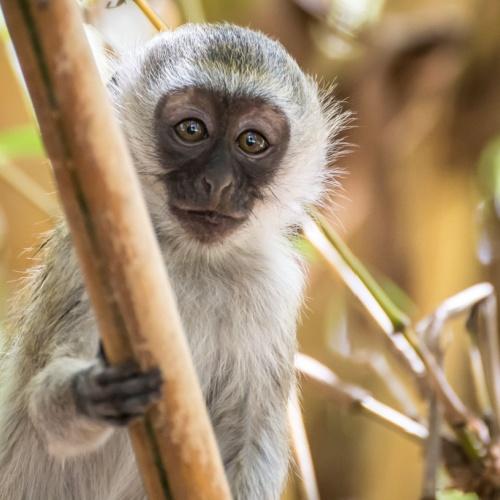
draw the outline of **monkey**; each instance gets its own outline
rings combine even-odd
[[[281,44],[259,32],[229,24],[188,24],[160,35],[120,59],[108,86],[110,99],[130,150],[173,289],[234,500],[277,500],[283,490],[289,463],[286,408],[295,381],[293,359],[296,348],[296,327],[305,281],[304,265],[292,241],[308,215],[308,210],[323,197],[337,177],[330,164],[338,148],[338,134],[344,119],[338,104],[326,96],[315,79],[305,74]],[[17,500],[143,500],[145,495],[125,426],[142,415],[159,397],[164,380],[157,369],[143,373],[132,362],[110,367],[100,348],[98,332],[66,224],[61,222],[39,248],[40,264],[31,271],[10,304],[0,357],[0,499]]]

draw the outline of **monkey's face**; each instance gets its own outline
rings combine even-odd
[[[299,228],[307,216],[307,209],[321,198],[332,172],[327,167],[334,136],[343,122],[336,106],[323,102],[316,83],[305,75],[280,44],[257,32],[227,24],[207,25],[186,24],[176,30],[163,32],[137,52],[124,57],[109,86],[114,103],[142,184],[156,234],[162,244],[187,256],[218,257],[229,251],[249,250],[261,241],[275,242]]]
[[[154,126],[157,150],[164,173],[162,180],[167,191],[168,208],[186,232],[199,241],[209,243],[221,241],[245,223],[251,215],[254,206],[270,188],[289,143],[290,129],[286,116],[277,108],[257,99],[238,96],[227,96],[202,88],[188,88],[166,95],[159,103],[155,111]]]

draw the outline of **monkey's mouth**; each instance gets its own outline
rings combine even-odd
[[[204,221],[209,224],[217,225],[224,222],[226,220],[230,220],[235,218],[212,210],[185,210],[189,216],[200,219]]]
[[[183,208],[173,205],[170,207],[172,212],[177,218],[186,231],[200,241],[210,243],[222,240],[236,229],[247,217],[239,213],[230,214],[212,210],[207,210]]]

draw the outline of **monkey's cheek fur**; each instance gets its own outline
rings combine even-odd
[[[195,239],[202,243],[211,244],[221,242],[244,223],[247,217],[233,217],[214,211],[183,210],[176,207],[170,207],[172,213],[178,220],[185,231]]]

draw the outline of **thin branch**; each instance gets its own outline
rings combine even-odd
[[[485,368],[481,356],[480,350],[475,342],[471,342],[468,349],[469,364],[471,372],[474,389],[474,397],[479,408],[481,416],[490,416],[492,409],[488,389],[486,385]]]
[[[343,260],[364,285],[371,296],[376,300],[384,314],[390,320],[392,327],[392,331],[397,332],[401,331],[410,324],[410,320],[406,314],[399,309],[375,280],[360,261],[354,255],[321,214],[315,212],[315,217],[318,221],[320,228]]]
[[[437,319],[444,323],[455,318],[460,315],[470,312],[480,302],[494,294],[494,288],[490,283],[484,282],[472,286],[444,300],[434,312],[429,316],[425,318],[417,324],[416,331],[422,331],[426,328],[428,323]]]
[[[299,401],[296,390],[294,389],[289,400],[288,413],[289,424],[292,442],[292,446],[295,462],[298,468],[300,484],[301,489],[304,500],[319,500],[320,498],[312,457],[303,420]]]
[[[399,312],[395,306],[389,305],[389,301],[384,292],[380,293],[380,287],[373,285],[374,280],[368,274],[361,264],[323,219],[321,230],[311,218],[304,226],[304,235],[325,260],[333,271],[338,274],[351,291],[360,301],[382,330],[398,358],[406,368],[410,370],[417,380],[421,380],[425,370],[424,366],[403,335],[397,328],[404,328],[408,321],[405,315]],[[324,228],[328,228],[328,233],[324,232]],[[363,274],[364,280],[357,274]]]
[[[437,475],[442,459],[441,433],[443,418],[441,405],[434,390],[427,390],[428,410],[428,423],[429,435],[425,442],[424,451],[424,470],[421,500],[435,500],[437,489]],[[432,320],[426,323],[426,327],[421,334],[423,340],[429,348],[438,362],[441,369],[443,358],[441,346],[442,324]]]
[[[167,25],[166,25],[146,0],[132,0],[136,6],[153,26],[159,31],[164,31],[168,29]],[[127,0],[109,0],[106,5],[106,8],[110,9],[119,7],[127,2]]]
[[[478,303],[471,313],[467,326],[469,332],[480,353],[485,376],[486,386],[492,408],[493,426],[493,433],[496,439],[500,438],[500,354],[497,324],[497,304],[495,295],[493,293]]]
[[[165,31],[169,28],[167,26],[150,6],[147,1],[143,0],[134,0],[134,2],[141,11],[145,16],[158,31]]]
[[[451,386],[435,358],[425,344],[421,343],[413,330],[407,329],[404,334],[423,362],[426,368],[427,377],[426,378],[435,391],[443,407],[446,420],[453,430],[462,444],[467,455],[473,460],[478,460],[485,456],[486,450],[486,446],[489,441],[489,433],[487,428],[483,421],[474,416],[465,406]]]
[[[436,396],[433,392],[430,396],[428,406],[428,423],[429,435],[425,442],[424,457],[424,470],[421,500],[433,500],[436,498],[437,484],[437,475],[442,456],[441,443],[442,409]]]
[[[492,285],[488,283],[480,283],[460,292],[444,301],[433,314],[426,318],[417,325],[417,331],[432,330],[440,332],[444,323],[462,314],[469,312],[468,330],[476,340],[481,338],[483,347],[481,354],[486,372],[486,380],[490,382],[490,398],[499,388],[494,375],[488,374],[488,369],[496,371],[500,374],[497,333],[496,326],[496,301]],[[490,439],[487,427],[465,407],[447,381],[434,356],[423,346],[415,340],[415,348],[424,361],[429,372],[429,376],[432,381],[443,404],[446,418],[450,424],[465,443],[465,447],[474,458],[485,454],[485,447]]]
[[[364,414],[374,418],[388,427],[420,443],[427,438],[428,434],[426,427],[375,399],[365,390],[353,385],[344,383],[327,367],[311,357],[298,353],[295,358],[295,366],[299,373],[309,382],[313,384],[325,394],[327,398],[352,410],[359,410]]]
[[[381,327],[402,361],[420,383],[425,382],[425,386],[432,386],[442,403],[445,417],[462,444],[467,454],[471,459],[478,460],[485,455],[489,436],[487,426],[467,409],[448,382],[445,375],[426,345],[421,342],[410,325],[409,319],[396,307],[360,262],[338,236],[321,214],[315,214],[316,218],[320,221],[321,229],[311,220],[306,223],[304,234],[336,272],[338,272],[346,284],[360,300]],[[467,303],[467,299],[477,298],[487,293],[487,287],[483,285],[470,289],[447,300],[439,307],[429,320],[441,325],[445,318],[459,313]],[[399,334],[399,343],[395,343],[394,338]]]

